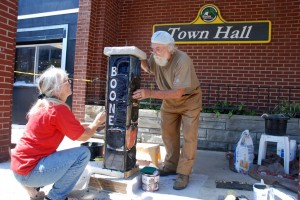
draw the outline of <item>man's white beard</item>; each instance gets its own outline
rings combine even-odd
[[[156,64],[163,67],[167,65],[168,61],[167,57],[165,56],[161,57],[156,55],[154,55],[154,59]]]

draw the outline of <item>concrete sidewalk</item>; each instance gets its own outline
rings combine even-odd
[[[88,188],[87,190],[79,191],[74,191],[69,195],[84,200],[118,200],[123,199],[146,200],[176,199],[181,200],[201,199],[206,200],[217,200],[224,199],[228,192],[234,192],[238,196],[242,196],[246,199],[253,200],[253,191],[224,189],[216,188],[215,180],[236,181],[245,182],[251,184],[259,182],[247,175],[232,172],[229,168],[228,160],[226,159],[225,152],[208,151],[198,150],[197,157],[197,161],[194,166],[189,185],[186,189],[179,191],[172,189],[173,182],[176,176],[160,177],[160,183],[159,190],[155,192],[144,192],[141,188],[137,188],[134,193],[129,195],[92,188]],[[16,182],[10,169],[10,162],[0,163],[0,199],[7,200],[18,200],[29,199],[25,191],[18,182]],[[284,200],[297,199],[297,194],[281,188],[275,189],[285,197]],[[59,149],[71,148],[70,147],[81,145],[80,143],[65,139]],[[12,142],[17,142],[19,137],[22,133],[22,127],[14,127],[12,135]],[[51,186],[47,186],[41,189],[47,193],[50,190]],[[275,199],[284,199],[282,198],[276,197]]]

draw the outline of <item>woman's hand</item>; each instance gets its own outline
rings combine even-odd
[[[103,111],[98,114],[97,115],[95,119],[96,124],[97,122],[98,128],[100,126],[104,126],[106,121],[106,111]]]
[[[106,118],[106,111],[104,111],[97,114],[97,115],[92,123],[83,123],[82,125],[84,126],[85,130],[85,132],[76,140],[81,141],[86,141],[92,137],[96,131],[99,126],[103,127],[105,126]]]

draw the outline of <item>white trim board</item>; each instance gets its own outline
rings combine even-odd
[[[73,9],[61,10],[48,12],[38,13],[33,14],[23,15],[18,16],[18,20],[28,19],[35,18],[44,17],[60,15],[68,14],[77,13],[79,12],[79,8],[75,8]]]

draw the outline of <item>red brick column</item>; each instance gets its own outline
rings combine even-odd
[[[9,158],[9,146],[11,142],[11,135],[12,113],[12,95],[14,71],[15,45],[16,30],[17,12],[17,0],[1,0],[0,19],[0,69],[1,73],[0,78],[0,162],[7,161]]]
[[[94,0],[80,0],[77,31],[75,55],[74,72],[73,97],[72,108],[75,115],[80,121],[84,121],[85,103],[86,88],[86,84],[85,80],[87,79],[87,67],[90,62],[89,58],[90,52],[90,47],[91,33],[92,23],[91,19],[94,12],[92,10]]]

